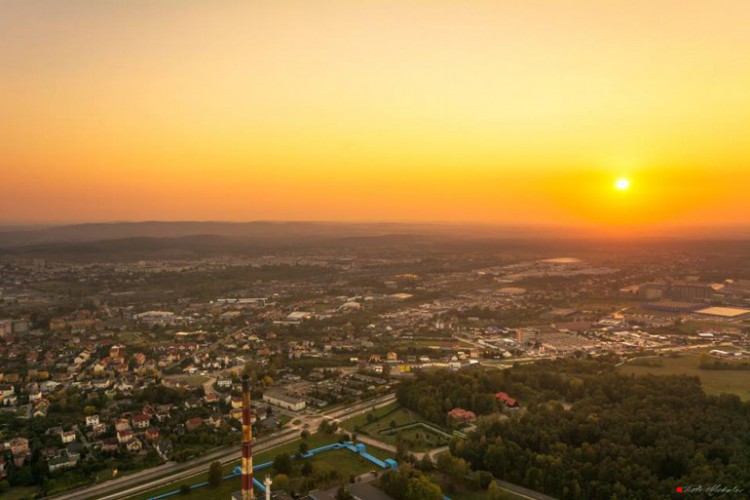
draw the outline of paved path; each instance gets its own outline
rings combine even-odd
[[[397,448],[394,446],[377,440],[365,435],[357,434],[357,441],[362,443],[388,451],[395,454],[397,452]]]
[[[503,481],[497,480],[498,485],[504,490],[508,491],[519,497],[531,500],[556,500],[555,498],[514,484]]]

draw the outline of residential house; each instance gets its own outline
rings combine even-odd
[[[154,427],[151,427],[146,430],[145,434],[145,438],[149,441],[158,441],[160,436],[159,429]]]
[[[452,418],[457,422],[462,423],[472,422],[472,421],[476,420],[476,415],[474,412],[460,408],[454,408],[448,412],[448,416]]]
[[[117,440],[119,444],[127,443],[133,440],[134,438],[134,433],[130,430],[123,430],[117,432]]]
[[[222,415],[219,413],[213,413],[208,419],[208,424],[216,428],[220,427],[220,426],[222,422]]]
[[[115,427],[116,431],[121,431],[128,430],[132,429],[129,420],[126,418],[119,418],[115,423]]]
[[[10,440],[8,447],[12,454],[15,467],[19,468],[23,466],[27,458],[30,458],[31,454],[28,439],[21,437],[17,437]]]
[[[63,454],[59,456],[51,459],[48,462],[49,471],[54,472],[60,470],[72,468],[76,466],[78,462],[78,458],[71,457],[66,454]]]
[[[203,420],[199,417],[195,417],[190,419],[186,421],[185,426],[188,431],[191,431],[196,430],[203,424]]]
[[[40,399],[33,403],[33,417],[46,417],[49,409],[50,404],[48,400],[44,399]]]
[[[110,439],[106,439],[102,441],[101,447],[101,451],[105,453],[111,453],[116,452],[119,448],[119,443],[117,439],[111,438]]]
[[[63,444],[67,444],[72,443],[76,441],[76,432],[73,430],[69,431],[64,431],[60,433],[60,436]]]
[[[107,428],[106,424],[102,423],[98,423],[91,426],[91,429],[89,435],[92,437],[97,437],[107,432]]]
[[[17,397],[15,391],[15,387],[10,384],[0,384],[0,406],[17,406]]]
[[[133,428],[139,430],[147,429],[150,425],[150,417],[147,415],[142,414],[134,416],[131,420]]]
[[[517,408],[520,406],[517,400],[511,397],[505,392],[499,392],[495,394],[496,399],[504,404],[508,408]]]

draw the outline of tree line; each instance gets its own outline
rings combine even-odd
[[[565,359],[514,367],[503,372],[478,369],[457,372],[441,371],[421,374],[400,387],[398,394],[401,403],[437,423],[444,423],[446,407],[460,406],[487,416],[479,420],[478,429],[465,439],[454,438],[449,446],[453,456],[464,459],[474,471],[487,471],[495,477],[561,498],[648,498],[669,496],[677,486],[722,484],[750,491],[750,404],[732,395],[706,396],[697,377],[677,376],[625,376],[616,373],[610,362]],[[510,418],[505,418],[476,402],[497,391],[508,392],[519,399],[525,408]]]

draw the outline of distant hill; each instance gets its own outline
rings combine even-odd
[[[718,254],[750,251],[750,233],[745,229],[720,229],[663,233],[642,237],[612,239],[592,236],[590,232],[567,228],[511,227],[471,224],[461,224],[294,222],[162,222],[154,221],[81,224],[64,226],[4,230],[0,226],[0,256],[16,256],[73,259],[116,259],[120,260],[203,257],[207,256],[269,253],[287,250],[340,250],[345,248],[378,251],[389,249],[473,250],[491,252],[500,249],[527,253],[532,250],[563,254],[621,252],[629,248],[693,249],[708,254]]]
[[[540,228],[503,227],[471,224],[376,223],[298,222],[269,222],[265,221],[247,222],[170,222],[150,221],[146,222],[122,222],[81,224],[18,230],[0,227],[0,247],[49,243],[67,243],[144,237],[161,238],[176,238],[200,235],[211,235],[237,239],[270,240],[279,241],[295,239],[319,239],[369,237],[404,235],[432,235],[477,236],[530,237],[540,234]],[[551,231],[562,234],[560,229]],[[545,230],[541,230],[545,234],[549,233]]]

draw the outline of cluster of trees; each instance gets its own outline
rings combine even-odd
[[[478,415],[484,415],[498,411],[499,407],[494,395],[504,383],[503,372],[491,373],[486,373],[475,370],[468,370],[457,372],[453,372],[445,370],[421,372],[413,382],[398,385],[397,397],[400,404],[418,413],[428,420],[441,425],[450,425],[448,412],[457,407],[472,411]]]
[[[335,433],[338,429],[338,423],[324,419],[320,423],[317,431],[328,435]]]
[[[442,500],[443,496],[440,486],[430,480],[431,479],[419,471],[404,464],[399,470],[389,470],[384,473],[380,480],[380,484],[385,492],[397,500]]]
[[[444,458],[437,468],[459,476],[470,474],[465,470],[447,470],[468,466],[473,471],[488,471],[492,476],[561,498],[626,498],[643,495],[668,495],[679,484],[724,484],[750,489],[750,404],[730,395],[708,396],[701,390],[699,378],[682,376],[623,376],[616,373],[611,364],[584,360],[557,360],[515,367],[501,374],[476,370],[469,372],[424,374],[400,389],[400,400],[407,405],[420,404],[429,392],[451,400],[451,404],[471,406],[472,395],[511,388],[515,393],[527,395],[529,399],[521,399],[526,409],[519,418],[503,419],[498,415],[480,419],[479,428],[466,439],[453,439],[450,448],[456,463]]]

